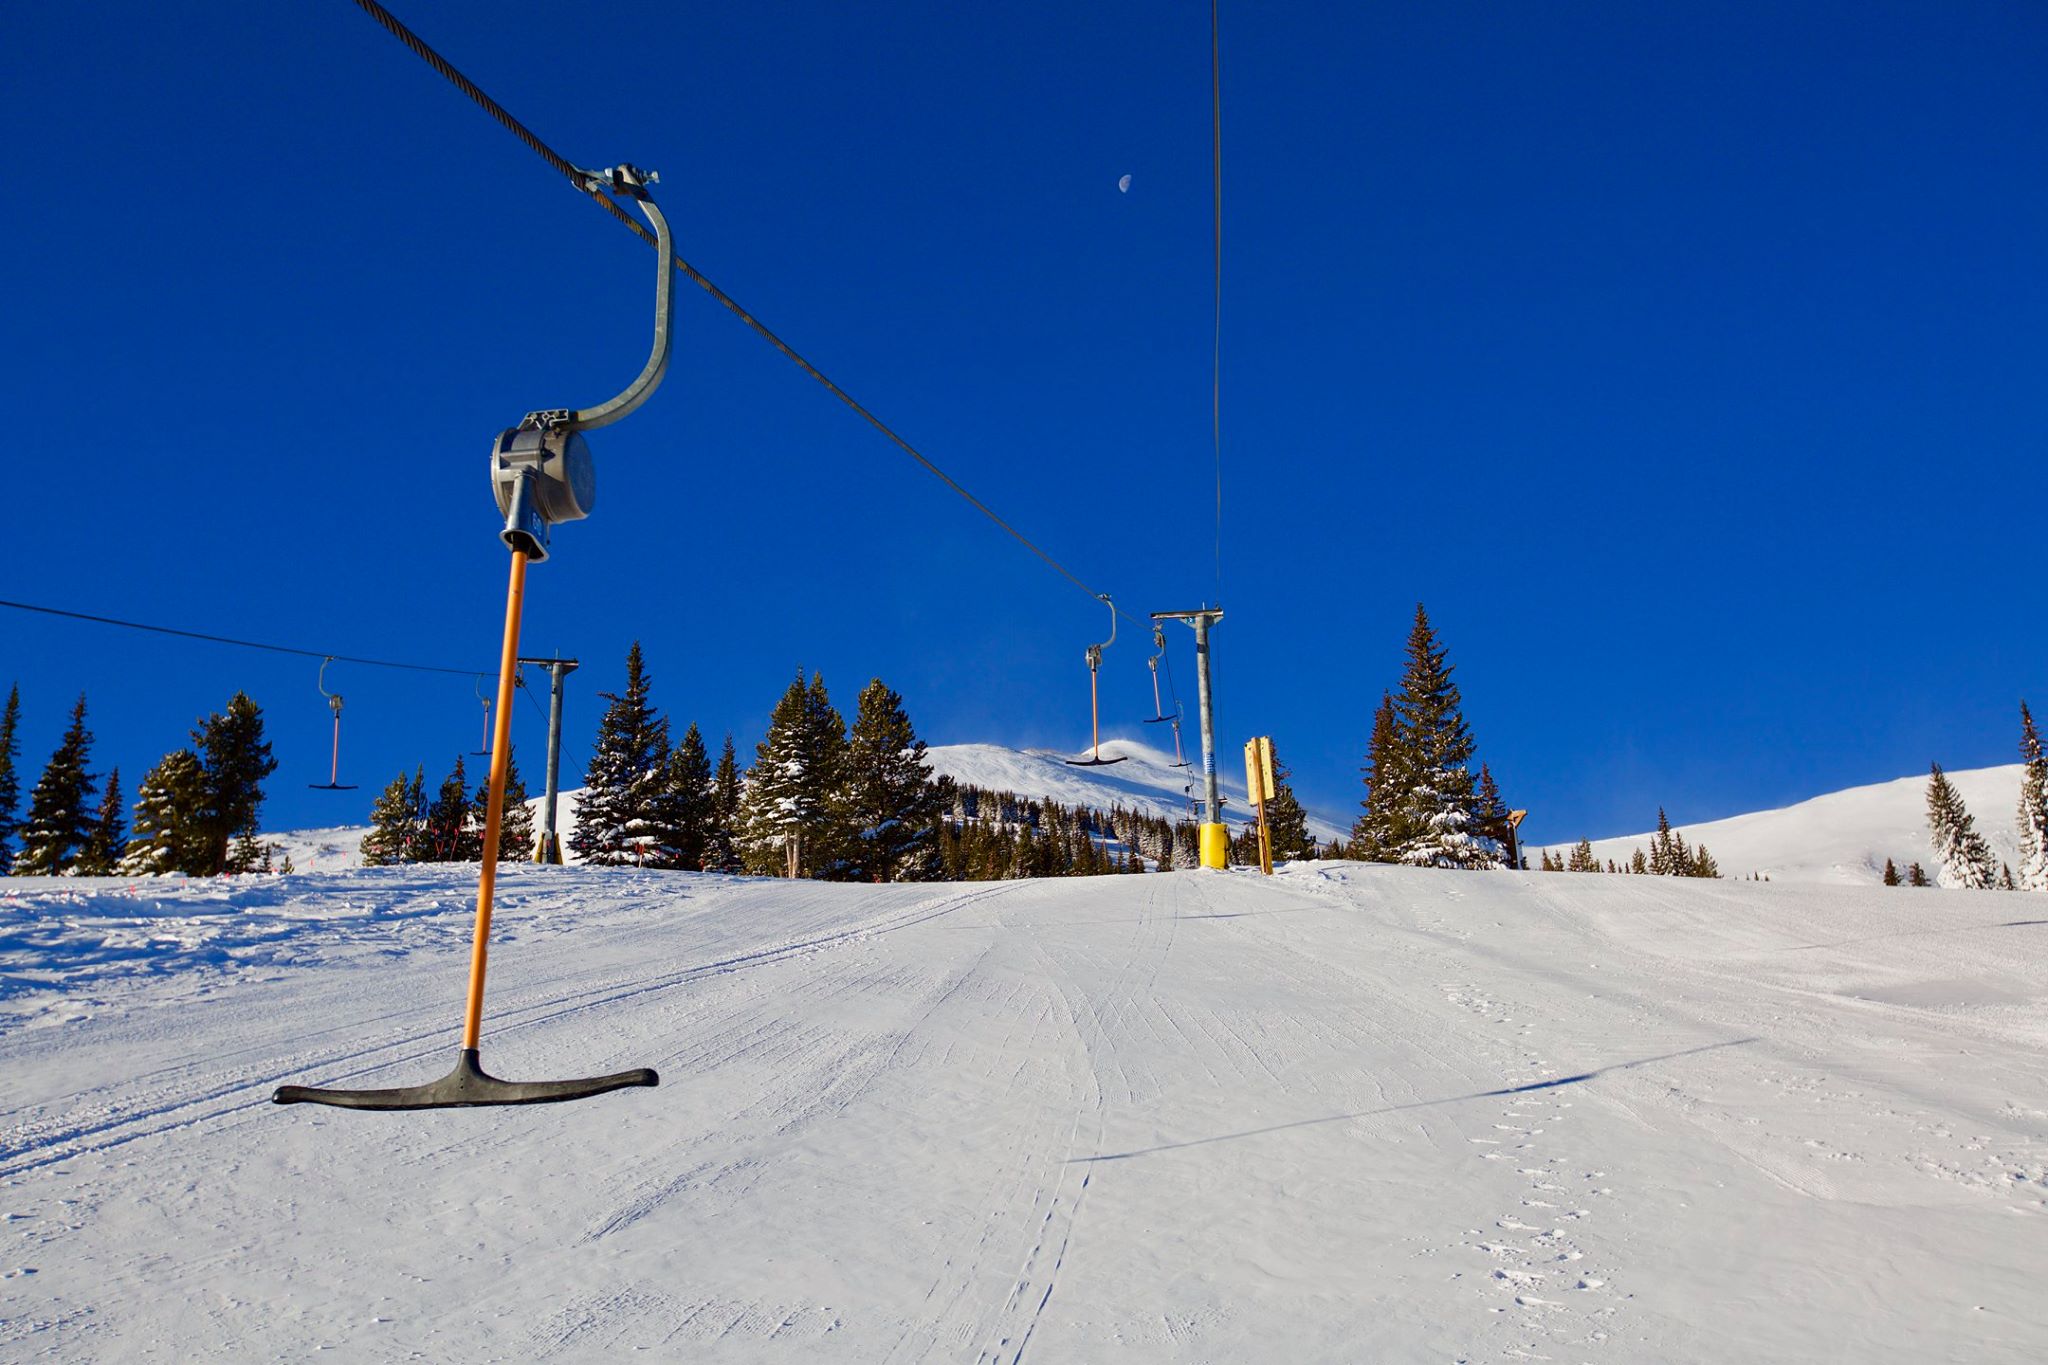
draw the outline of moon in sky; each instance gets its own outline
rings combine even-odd
[[[1120,192],[1127,193],[1130,187],[1132,178],[1130,174],[1125,174],[1118,180],[1117,185]]]

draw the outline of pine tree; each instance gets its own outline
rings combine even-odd
[[[1698,878],[1718,879],[1721,875],[1717,862],[1708,851],[1705,845],[1701,844],[1694,849],[1690,868],[1686,875]]]
[[[742,787],[732,735],[728,732],[713,776],[705,865],[707,869],[729,873],[741,871],[742,863],[739,854],[739,823]]]
[[[1642,849],[1638,847],[1633,850],[1629,865],[1629,873],[1636,875],[1648,875],[1651,870],[1647,859]]]
[[[837,805],[847,745],[845,723],[830,702],[820,675],[814,673],[807,686],[800,671],[775,708],[743,791],[741,815],[743,854],[748,870],[776,875],[786,871],[793,842],[800,875],[833,876],[843,873],[844,827]]]
[[[1390,840],[1393,860],[1410,865],[1452,868],[1489,868],[1501,865],[1500,849],[1474,826],[1474,778],[1467,766],[1475,747],[1461,710],[1461,699],[1445,649],[1439,643],[1420,603],[1407,647],[1408,663],[1394,705],[1397,753],[1408,785],[1395,810]]]
[[[79,850],[86,844],[92,825],[89,808],[97,784],[87,768],[93,738],[85,726],[86,702],[82,693],[62,740],[31,793],[28,814],[21,828],[22,849],[12,869],[13,876],[56,875],[71,869]]]
[[[124,850],[123,798],[121,793],[119,769],[115,767],[109,772],[96,817],[74,869],[80,875],[109,876],[115,874]]]
[[[1362,803],[1363,811],[1353,827],[1351,843],[1352,856],[1363,861],[1391,861],[1394,821],[1400,795],[1406,790],[1392,692],[1385,692],[1375,712],[1362,774],[1367,791]]]
[[[2020,709],[2023,726],[2021,748],[2023,767],[2018,812],[2020,862],[2016,878],[2016,889],[2035,892],[2048,892],[2048,757],[2028,707],[2023,700]],[[0,752],[0,761],[4,761],[4,752]]]
[[[640,645],[636,640],[628,651],[626,691],[613,698],[600,724],[596,745],[589,763],[570,846],[587,863],[602,865],[635,865],[655,849],[657,838],[664,833],[670,742],[668,722],[650,704],[651,679],[646,671]]]
[[[508,747],[506,786],[502,804],[498,857],[500,861],[524,861],[532,857],[534,842],[534,813],[528,804],[528,793],[517,767],[515,751]],[[483,832],[487,825],[489,786],[487,773],[473,794],[467,818],[470,840],[480,857],[483,844]]]
[[[184,748],[167,755],[144,776],[138,788],[130,839],[117,868],[125,876],[191,874],[204,866],[207,853],[203,833],[196,825],[204,799],[205,772],[197,755]]]
[[[1566,870],[1573,872],[1599,872],[1599,865],[1589,840],[1583,839],[1573,849]]]
[[[224,712],[208,716],[191,732],[204,774],[201,801],[193,823],[205,851],[202,875],[256,870],[243,864],[258,848],[255,842],[263,798],[262,783],[278,766],[265,739],[260,709],[246,694],[238,691],[230,700]],[[238,836],[246,836],[238,848],[230,848]]]
[[[2001,867],[2001,873],[1996,888],[2003,890],[2016,890],[2017,888],[2013,873],[2009,863],[2003,863]]]
[[[1908,887],[1930,887],[1930,882],[1922,866],[1917,861],[1910,864],[1908,871]]]
[[[361,842],[360,849],[365,866],[385,866],[413,862],[422,840],[422,829],[412,784],[402,771],[380,794],[371,811],[371,829]]]
[[[1984,890],[1994,885],[1996,878],[1995,860],[1982,836],[1977,834],[1962,799],[1937,763],[1931,766],[1928,800],[1930,841],[1940,865],[1937,876],[1941,887]]]
[[[664,805],[666,850],[661,865],[686,870],[703,870],[707,864],[717,797],[712,766],[697,725],[691,723],[669,757]]]
[[[1315,840],[1309,832],[1306,813],[1290,784],[1291,771],[1275,754],[1274,799],[1264,803],[1271,855],[1276,864],[1315,856]]]
[[[18,829],[19,791],[18,761],[19,757],[19,691],[17,683],[11,687],[5,709],[0,711],[0,877],[11,873],[14,857],[12,841]]]
[[[1652,838],[1648,863],[1648,872],[1653,875],[1676,875],[1672,829],[1665,811],[1660,805],[1656,832]]]
[[[481,833],[472,820],[472,800],[463,756],[458,752],[452,770],[444,780],[426,814],[425,839],[434,862],[459,862],[481,859]]]
[[[1481,764],[1474,815],[1475,828],[1486,838],[1491,840],[1500,853],[1499,866],[1510,866],[1507,855],[1514,842],[1510,822],[1513,814],[1503,799],[1488,765]]]
[[[952,783],[933,776],[926,757],[926,745],[917,736],[899,695],[876,677],[860,694],[846,752],[838,807],[849,837],[847,874],[860,881],[929,880],[938,874],[936,828],[942,813],[952,804]]]
[[[1889,887],[1896,887],[1902,885],[1902,880],[1893,860],[1888,856],[1883,870],[1882,885]]]

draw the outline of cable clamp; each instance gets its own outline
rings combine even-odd
[[[594,196],[606,194],[644,201],[650,198],[648,187],[659,183],[659,173],[643,170],[628,163],[622,163],[617,167],[595,170],[576,168],[579,187]]]

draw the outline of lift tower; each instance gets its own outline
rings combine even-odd
[[[1199,718],[1205,793],[1203,822],[1200,829],[1199,851],[1201,866],[1220,869],[1227,865],[1228,836],[1221,819],[1221,803],[1216,766],[1209,647],[1209,629],[1223,618],[1223,609],[1204,607],[1199,610],[1151,613],[1153,621],[1178,620],[1191,624],[1196,638]]]

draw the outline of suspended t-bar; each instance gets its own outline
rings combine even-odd
[[[664,379],[672,350],[673,242],[667,220],[646,190],[659,176],[624,165],[605,172],[584,172],[586,189],[603,190],[633,198],[656,231],[657,272],[654,340],[649,357],[638,376],[616,397],[590,408],[537,410],[498,436],[492,455],[492,476],[499,509],[506,519],[502,537],[510,548],[524,551],[532,562],[543,562],[549,554],[549,529],[553,524],[587,518],[595,504],[594,462],[581,433],[615,423],[641,406]]]
[[[492,455],[492,481],[500,510],[507,517],[501,536],[511,553],[470,973],[458,1061],[451,1073],[427,1085],[391,1089],[345,1090],[284,1086],[272,1096],[277,1103],[312,1102],[347,1108],[393,1110],[541,1103],[578,1099],[622,1088],[658,1085],[658,1073],[648,1068],[564,1081],[512,1082],[488,1075],[480,1065],[480,1038],[489,938],[510,755],[510,722],[517,679],[525,577],[529,562],[545,560],[550,525],[587,516],[594,501],[594,473],[581,430],[617,421],[643,403],[664,376],[669,355],[673,249],[667,222],[645,193],[654,176],[625,165],[605,173],[585,173],[586,187],[633,196],[656,228],[658,263],[655,349],[643,371],[621,395],[593,409],[532,412],[518,426],[500,434]]]
[[[1156,652],[1147,659],[1150,672],[1155,704],[1155,717],[1145,719],[1144,723],[1167,723],[1175,721],[1175,717],[1167,715],[1164,711],[1159,690],[1159,665],[1165,653],[1166,641],[1163,627],[1156,621],[1153,626],[1153,638]]]
[[[328,692],[324,685],[324,669],[335,660],[330,656],[323,660],[317,685],[323,697],[327,699],[332,716],[332,740],[330,782],[326,784],[309,784],[310,789],[339,791],[356,789],[354,784],[338,784],[338,761],[343,699],[341,694]]]
[[[1091,706],[1091,757],[1086,760],[1066,760],[1070,764],[1076,766],[1104,766],[1125,761],[1123,756],[1104,759],[1100,754],[1098,674],[1103,651],[1115,642],[1117,626],[1117,612],[1111,597],[1100,593],[1099,600],[1109,607],[1111,615],[1111,631],[1108,639],[1098,644],[1092,644],[1087,647],[1086,658],[1090,674]]]
[[[473,756],[488,756],[491,733],[491,718],[493,702],[492,698],[484,694],[481,687],[483,675],[478,674],[475,689],[483,709],[483,727],[479,750],[473,752]]]
[[[1205,802],[1204,820],[1200,830],[1199,855],[1203,867],[1221,868],[1227,865],[1228,837],[1221,820],[1221,802],[1214,753],[1214,726],[1210,669],[1209,630],[1224,617],[1222,608],[1204,608],[1195,611],[1151,613],[1153,621],[1182,620],[1191,625],[1196,636],[1198,700],[1204,776]]]

